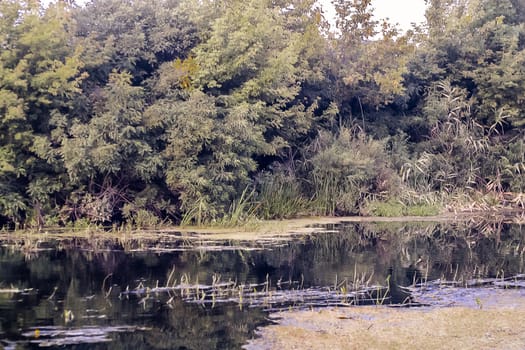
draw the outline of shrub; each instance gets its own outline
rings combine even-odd
[[[305,164],[305,175],[309,193],[319,215],[350,214],[357,213],[360,205],[366,198],[387,198],[398,186],[399,178],[389,163],[389,158],[385,148],[386,144],[385,140],[376,140],[367,135],[359,128],[353,128],[341,127],[337,134],[322,132],[312,145],[309,157]]]

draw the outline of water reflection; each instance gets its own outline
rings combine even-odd
[[[216,242],[195,242],[163,237],[157,241],[81,239],[41,242],[5,240],[0,249],[0,338],[4,348],[35,348],[41,346],[99,349],[113,348],[164,349],[240,348],[248,338],[253,337],[255,328],[267,323],[267,311],[278,308],[369,303],[417,303],[422,295],[415,293],[413,286],[434,285],[438,282],[473,286],[473,281],[494,279],[491,286],[496,287],[507,277],[523,275],[525,232],[522,226],[501,223],[485,225],[446,224],[343,223],[322,227],[328,231],[271,246],[250,242],[229,242],[222,251]],[[513,286],[522,287],[521,279]]]

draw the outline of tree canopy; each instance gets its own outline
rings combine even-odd
[[[497,205],[510,201],[523,209],[525,180],[525,116],[523,110],[525,91],[525,6],[522,0],[429,0],[425,25],[403,32],[387,21],[376,21],[370,0],[333,0],[336,11],[335,25],[332,29],[316,1],[282,0],[245,1],[145,0],[94,0],[81,7],[70,1],[58,1],[46,7],[36,0],[4,0],[0,4],[0,226],[74,225],[79,223],[149,225],[165,222],[179,223],[232,222],[249,217],[280,218],[306,214],[376,214],[384,203],[399,203],[404,207],[461,205],[461,197],[486,204],[488,194]]]

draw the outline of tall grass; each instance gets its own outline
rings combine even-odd
[[[359,208],[363,201],[370,197],[382,197],[395,190],[398,177],[390,164],[385,141],[376,140],[366,134],[358,127],[346,127],[342,126],[336,134],[326,133],[320,133],[318,139],[313,143],[311,153],[305,163],[305,175],[308,181],[314,211],[319,215],[350,214],[355,214],[359,212]]]
[[[204,198],[199,198],[190,209],[186,211],[182,217],[180,224],[182,227],[186,226],[195,225],[200,226],[204,224],[206,220],[205,211],[206,213],[205,207],[206,209],[206,203]]]
[[[278,172],[275,175],[265,174],[259,179],[257,198],[258,207],[257,213],[261,219],[285,219],[297,216],[308,208],[308,200],[304,198],[300,182],[296,177]]]
[[[242,226],[250,222],[257,220],[257,212],[258,204],[254,201],[255,191],[252,186],[247,186],[243,191],[238,198],[232,201],[227,211],[225,211],[221,216],[210,216],[207,203],[204,197],[198,199],[195,203],[183,216],[180,225],[183,226],[200,226],[207,225],[212,226],[227,227]]]
[[[241,226],[257,219],[257,215],[256,214],[258,205],[254,200],[255,192],[254,188],[246,187],[241,194],[239,198],[233,201],[227,213],[221,218],[214,223],[214,225],[228,227]]]

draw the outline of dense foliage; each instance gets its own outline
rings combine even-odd
[[[521,0],[428,0],[427,24],[403,33],[386,21],[375,21],[370,0],[333,0],[337,15],[332,29],[315,1],[285,0],[216,1],[176,0],[93,0],[83,7],[63,0],[44,8],[38,0],[3,0],[0,7],[0,226],[70,225],[79,223],[150,225],[165,222],[234,224],[249,217],[282,218],[303,215],[377,214],[385,208],[432,207],[463,207],[472,202],[484,207],[507,204],[524,208],[525,162],[525,3]]]

